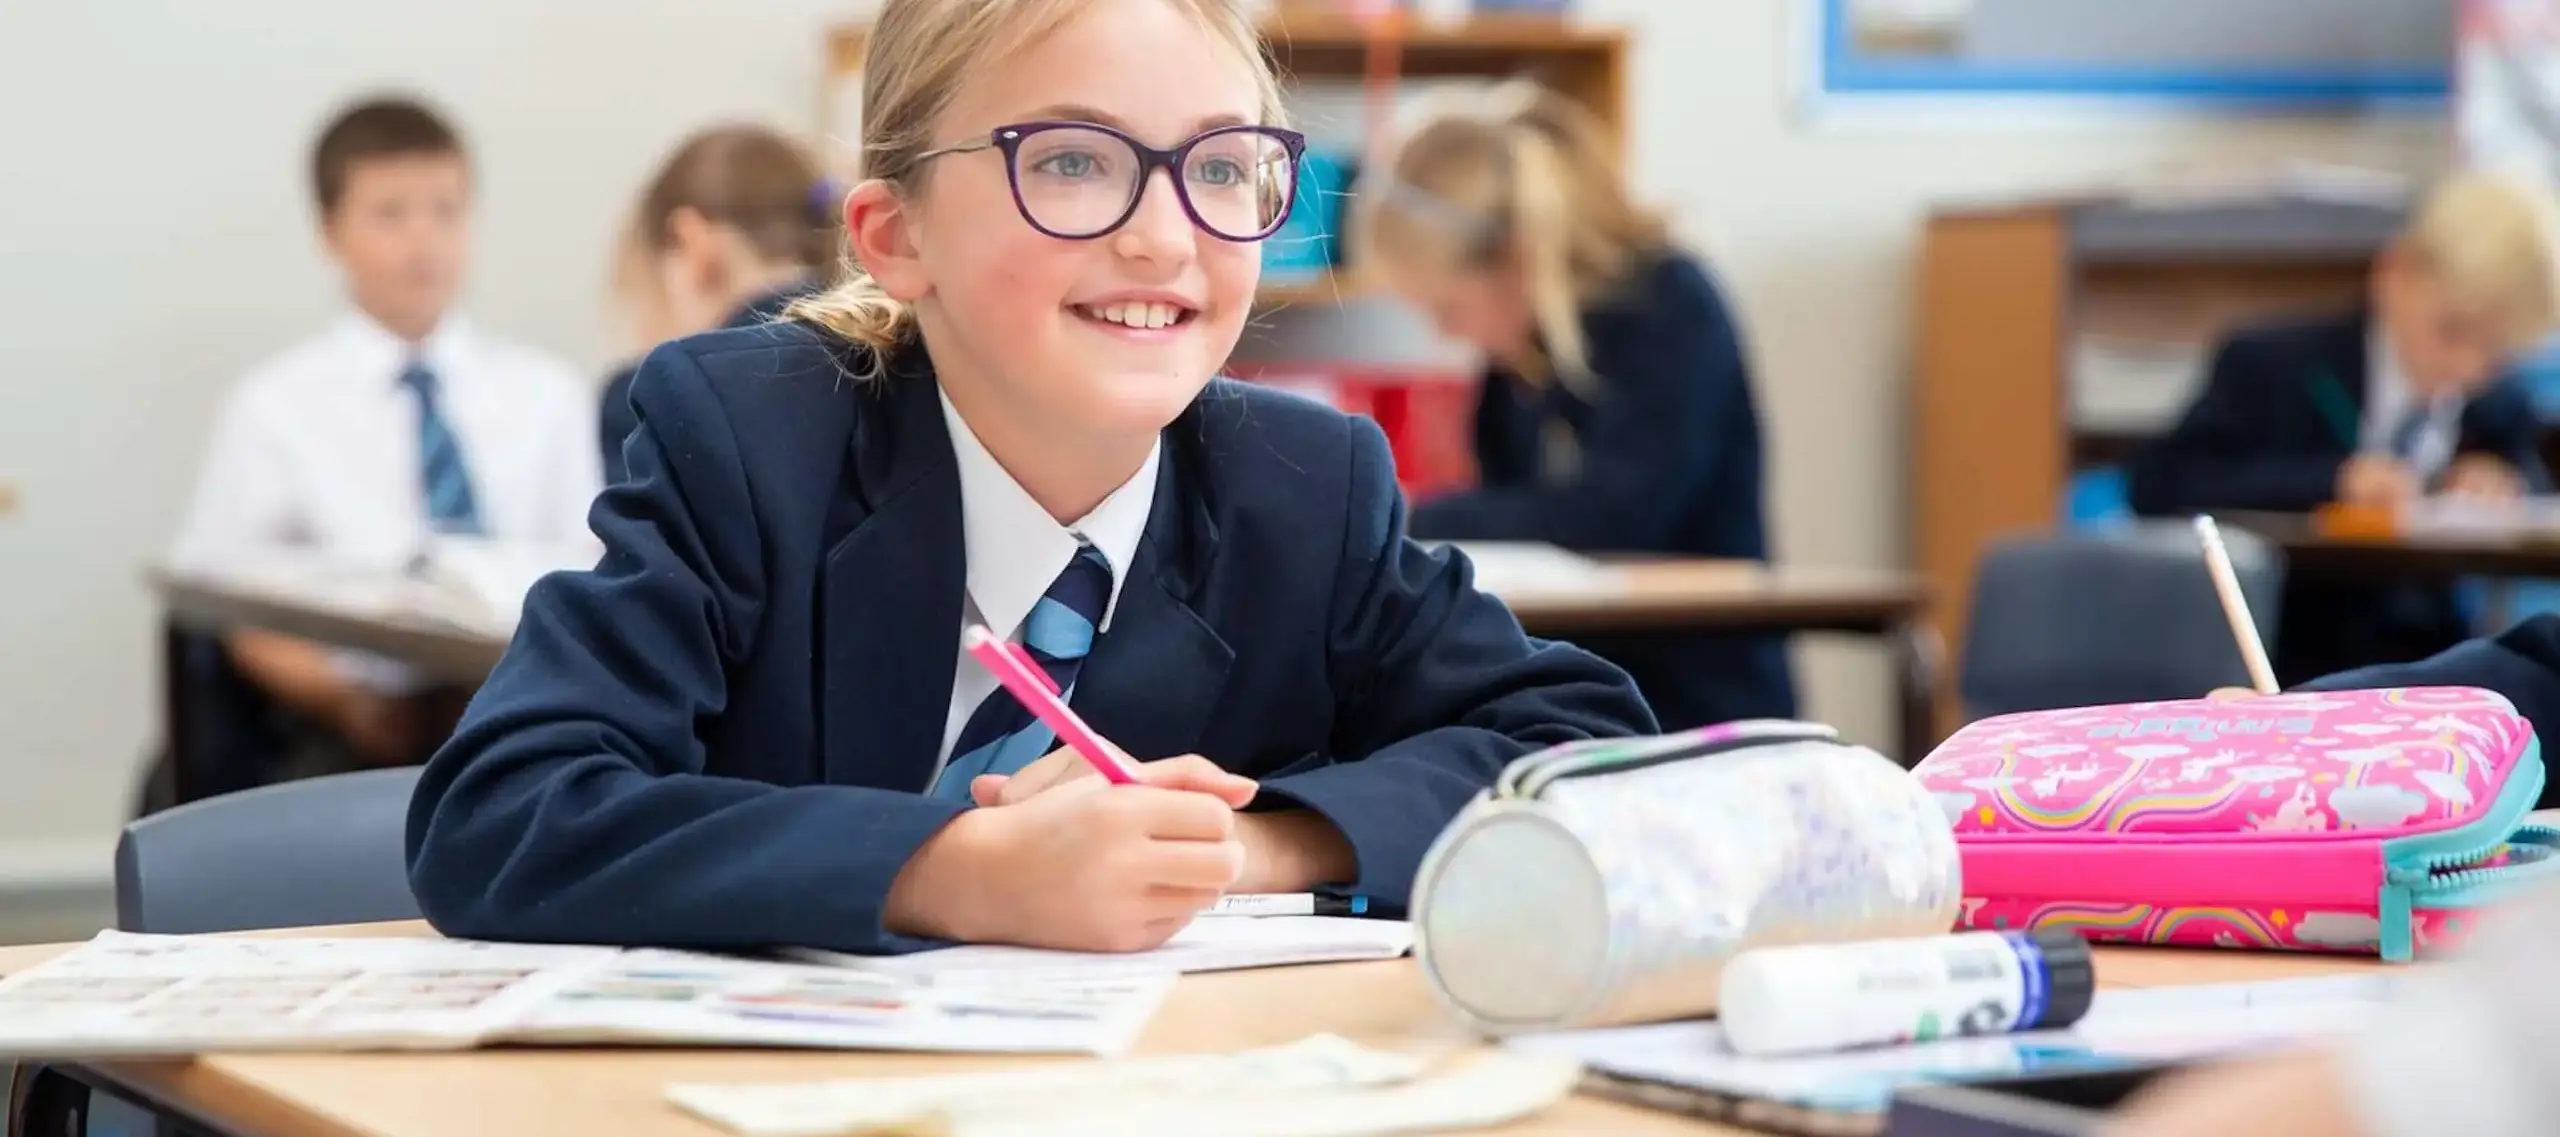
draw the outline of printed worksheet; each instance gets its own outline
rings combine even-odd
[[[0,1060],[165,1055],[257,1050],[455,1049],[493,1043],[727,1045],[864,1049],[1114,1054],[1133,1045],[1171,985],[1169,976],[1138,976],[1100,980],[957,980],[889,975],[692,953],[394,938],[292,939],[106,934],[51,961],[0,980]]]

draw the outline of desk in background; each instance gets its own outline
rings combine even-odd
[[[2560,532],[2524,529],[2505,531],[2420,532],[2386,537],[2355,537],[2326,534],[2307,515],[2239,511],[2215,514],[2223,523],[2253,532],[2278,545],[2285,555],[2288,573],[2299,568],[2319,573],[2379,580],[2449,580],[2466,576],[2508,580],[2560,578]]]
[[[59,1068],[63,1073],[226,1137],[535,1137],[592,1132],[627,1137],[713,1137],[722,1132],[663,1101],[662,1088],[676,1081],[788,1081],[960,1071],[1055,1060],[836,1052],[519,1048],[447,1054],[225,1055],[184,1062],[120,1062]],[[1136,1049],[1141,1054],[1227,1051],[1279,1044],[1324,1031],[1374,1045],[1446,1042],[1464,1037],[1432,1001],[1412,959],[1198,975],[1183,978]],[[2100,949],[2098,971],[2105,987],[2144,987],[2274,979],[2382,966],[2371,961],[2252,953]],[[1748,1132],[1577,1095],[1535,1119],[1499,1130],[1504,1137],[1577,1136],[1596,1133],[1700,1137]],[[23,969],[71,945],[0,949],[0,971]],[[312,934],[428,935],[417,923],[312,930]]]
[[[1935,632],[1925,622],[1928,594],[1916,578],[1899,572],[1778,567],[1724,560],[1645,559],[1611,562],[1599,583],[1568,588],[1539,587],[1504,597],[1529,632],[1560,639],[1591,632],[1688,634],[1700,630],[1848,634],[1883,638],[1896,656],[1899,679],[1898,761],[1916,763],[1938,740],[1932,713],[1941,652]],[[431,679],[473,686],[485,678],[507,647],[507,637],[493,629],[405,609],[379,588],[288,590],[271,582],[255,585],[218,582],[159,572],[150,577],[165,606],[171,643],[163,684],[180,801],[193,800],[188,771],[199,770],[202,757],[185,751],[184,708],[190,705],[191,670],[177,664],[177,635],[247,626],[387,656],[413,665]]]

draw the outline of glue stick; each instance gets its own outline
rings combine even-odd
[[[2065,1027],[2085,1015],[2094,993],[2094,975],[2089,947],[2077,933],[2062,928],[2032,932],[1976,932],[1934,937],[1757,949],[1737,954],[1723,967],[1719,997],[1723,1034],[1736,1052],[1753,1056],[1795,1055],[1946,1038]]]

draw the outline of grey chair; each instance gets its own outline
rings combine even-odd
[[[420,913],[407,882],[404,842],[405,817],[418,769],[402,768],[329,775],[222,794],[138,819],[125,826],[115,856],[117,928],[138,933],[194,933],[418,918]]]
[[[2247,687],[2251,682],[2192,529],[2185,523],[2152,522],[2007,540],[1986,551],[1977,569],[1958,685],[1967,721],[1998,714],[2063,707],[2195,697],[2217,687]],[[2272,649],[2284,567],[2279,549],[2253,534],[2224,525],[2223,538],[2262,639]]]

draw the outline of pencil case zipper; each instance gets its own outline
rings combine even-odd
[[[1763,746],[1810,741],[1839,742],[1837,731],[1827,726],[1789,720],[1747,720],[1717,725],[1670,736],[1633,739],[1597,739],[1564,745],[1514,761],[1500,775],[1489,793],[1494,799],[1533,800],[1555,782],[1627,772]]]

